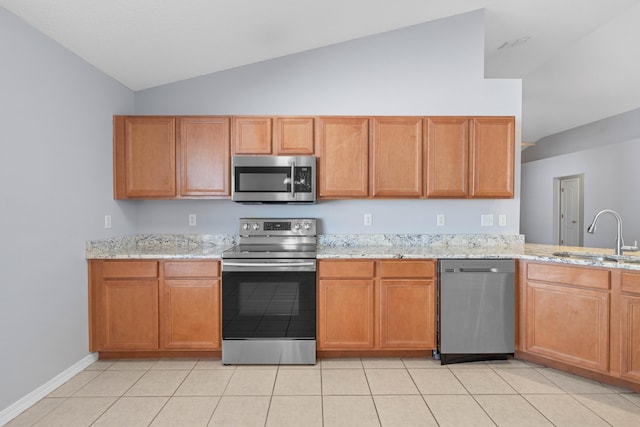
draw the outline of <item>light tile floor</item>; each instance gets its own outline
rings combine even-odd
[[[314,366],[223,366],[219,360],[203,359],[97,361],[6,425],[10,427],[25,426],[115,426],[119,427],[158,426],[184,427],[197,426],[305,426],[403,426],[636,426],[640,426],[640,394],[587,380],[565,373],[516,360],[443,365],[429,359],[323,359]]]

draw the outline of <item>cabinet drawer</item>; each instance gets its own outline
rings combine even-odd
[[[436,270],[435,261],[407,261],[405,260],[399,261],[393,260],[395,261],[381,261],[381,278],[397,278],[399,277],[404,278],[426,278],[435,277]]]
[[[104,261],[102,265],[102,275],[104,279],[119,278],[156,278],[158,275],[158,263],[155,261]]]
[[[621,274],[621,288],[623,292],[637,293],[640,294],[640,274],[636,273],[627,273],[625,272]]]
[[[165,261],[163,264],[164,277],[219,277],[219,261]]]
[[[527,271],[527,279],[532,280],[550,282],[600,289],[610,289],[610,271],[586,267],[579,267],[559,265],[553,265],[549,263],[541,264],[529,263]]]
[[[357,277],[362,278],[367,278],[374,277],[374,269],[375,261],[321,261],[318,265],[318,276],[324,278],[353,278]]]

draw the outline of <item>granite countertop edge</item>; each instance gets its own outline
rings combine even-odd
[[[317,250],[317,259],[426,259],[518,259],[553,262],[562,264],[640,270],[640,264],[610,261],[602,261],[554,256],[553,253],[565,251],[604,254],[613,254],[613,249],[575,247],[524,243],[524,236],[493,239],[493,235],[486,239],[474,235],[469,241],[459,236],[438,239],[431,235],[425,240],[415,236],[397,235],[385,235],[381,243],[380,239],[368,237],[363,240],[354,239],[346,241],[343,236],[336,238],[319,239]],[[118,259],[122,260],[147,259],[221,259],[224,251],[235,245],[238,237],[230,235],[194,236],[174,235],[134,235],[86,242],[85,259]],[[639,252],[632,255],[640,258]]]

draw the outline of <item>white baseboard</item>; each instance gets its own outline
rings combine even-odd
[[[41,386],[31,392],[0,412],[0,426],[4,425],[49,394],[77,374],[98,360],[98,353],[92,353],[82,359]]]

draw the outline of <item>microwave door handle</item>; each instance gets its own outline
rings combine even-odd
[[[294,200],[296,195],[295,190],[295,168],[296,166],[295,161],[292,161],[291,164],[291,195]]]

